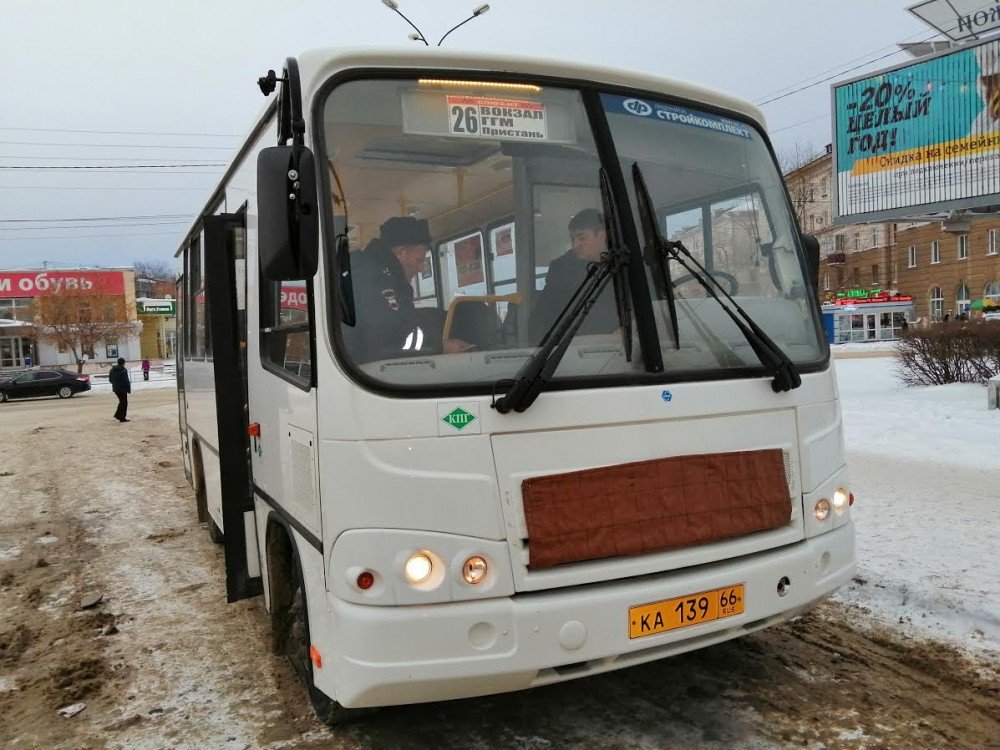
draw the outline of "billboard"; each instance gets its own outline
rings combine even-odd
[[[1000,38],[833,85],[834,191],[836,223],[900,219],[916,215],[1000,203]]]
[[[95,271],[73,270],[59,271],[47,270],[45,271],[0,271],[0,298],[31,297],[46,296],[61,293],[120,295],[125,294],[125,284],[123,271]]]

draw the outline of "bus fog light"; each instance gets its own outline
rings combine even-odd
[[[418,584],[427,581],[430,577],[433,570],[433,564],[429,555],[424,552],[417,552],[410,556],[405,564],[404,572],[407,579],[411,584]]]
[[[850,493],[842,487],[834,492],[832,499],[832,504],[835,511],[841,514],[848,506]]]
[[[462,572],[463,577],[466,582],[471,585],[476,585],[482,582],[486,578],[488,567],[485,559],[480,556],[472,556],[466,560],[463,565]]]
[[[824,521],[830,515],[830,503],[827,499],[823,498],[816,502],[814,510],[815,518],[819,521]]]

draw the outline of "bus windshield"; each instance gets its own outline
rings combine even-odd
[[[385,78],[349,81],[331,90],[321,110],[332,225],[349,240],[350,253],[340,254],[335,299],[329,302],[337,354],[349,371],[383,388],[413,390],[492,385],[515,376],[538,348],[591,269],[607,250],[599,177],[601,166],[628,174],[639,163],[652,198],[661,235],[684,244],[797,366],[819,365],[826,355],[785,190],[763,137],[749,124],[690,106],[527,83]],[[661,263],[645,263],[648,288],[622,308],[634,315],[652,311],[665,372],[648,374],[636,340],[627,356],[614,285],[608,284],[588,312],[553,375],[559,385],[691,379],[744,375],[762,366],[740,331],[697,281],[668,263],[677,321],[671,321]],[[604,118],[620,164],[597,145],[592,123]]]

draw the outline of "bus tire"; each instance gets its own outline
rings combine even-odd
[[[319,719],[328,726],[336,726],[365,712],[345,708],[315,687],[310,647],[308,608],[303,575],[298,557],[293,548],[291,538],[282,525],[273,522],[268,525],[267,538],[267,563],[274,651],[278,654],[284,654],[306,688],[313,709]]]
[[[320,721],[329,726],[336,726],[352,716],[352,712],[327,696],[315,686],[312,661],[310,657],[310,646],[308,612],[305,596],[304,579],[297,555],[293,559],[295,587],[289,609],[290,630],[289,634],[290,660],[306,687],[312,707]]]
[[[197,516],[199,522],[204,522],[210,519],[207,509],[207,493],[205,486],[200,446],[197,441],[192,441],[191,454],[192,476],[192,483],[195,489]]]

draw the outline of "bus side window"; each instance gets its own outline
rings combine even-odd
[[[270,281],[260,277],[260,300],[261,360],[265,368],[301,386],[308,387],[312,380],[312,362],[310,340],[310,314],[311,306],[310,289],[305,281]]]
[[[504,223],[493,227],[489,231],[489,241],[493,287],[493,292],[498,295],[505,295],[517,293],[515,224],[512,218]],[[502,322],[507,319],[508,302],[499,302],[497,306],[497,313]]]
[[[207,302],[204,272],[202,243],[199,235],[194,238],[187,251],[188,255],[188,287],[189,301],[188,356],[193,359],[205,359],[211,348],[210,332],[207,321]]]

